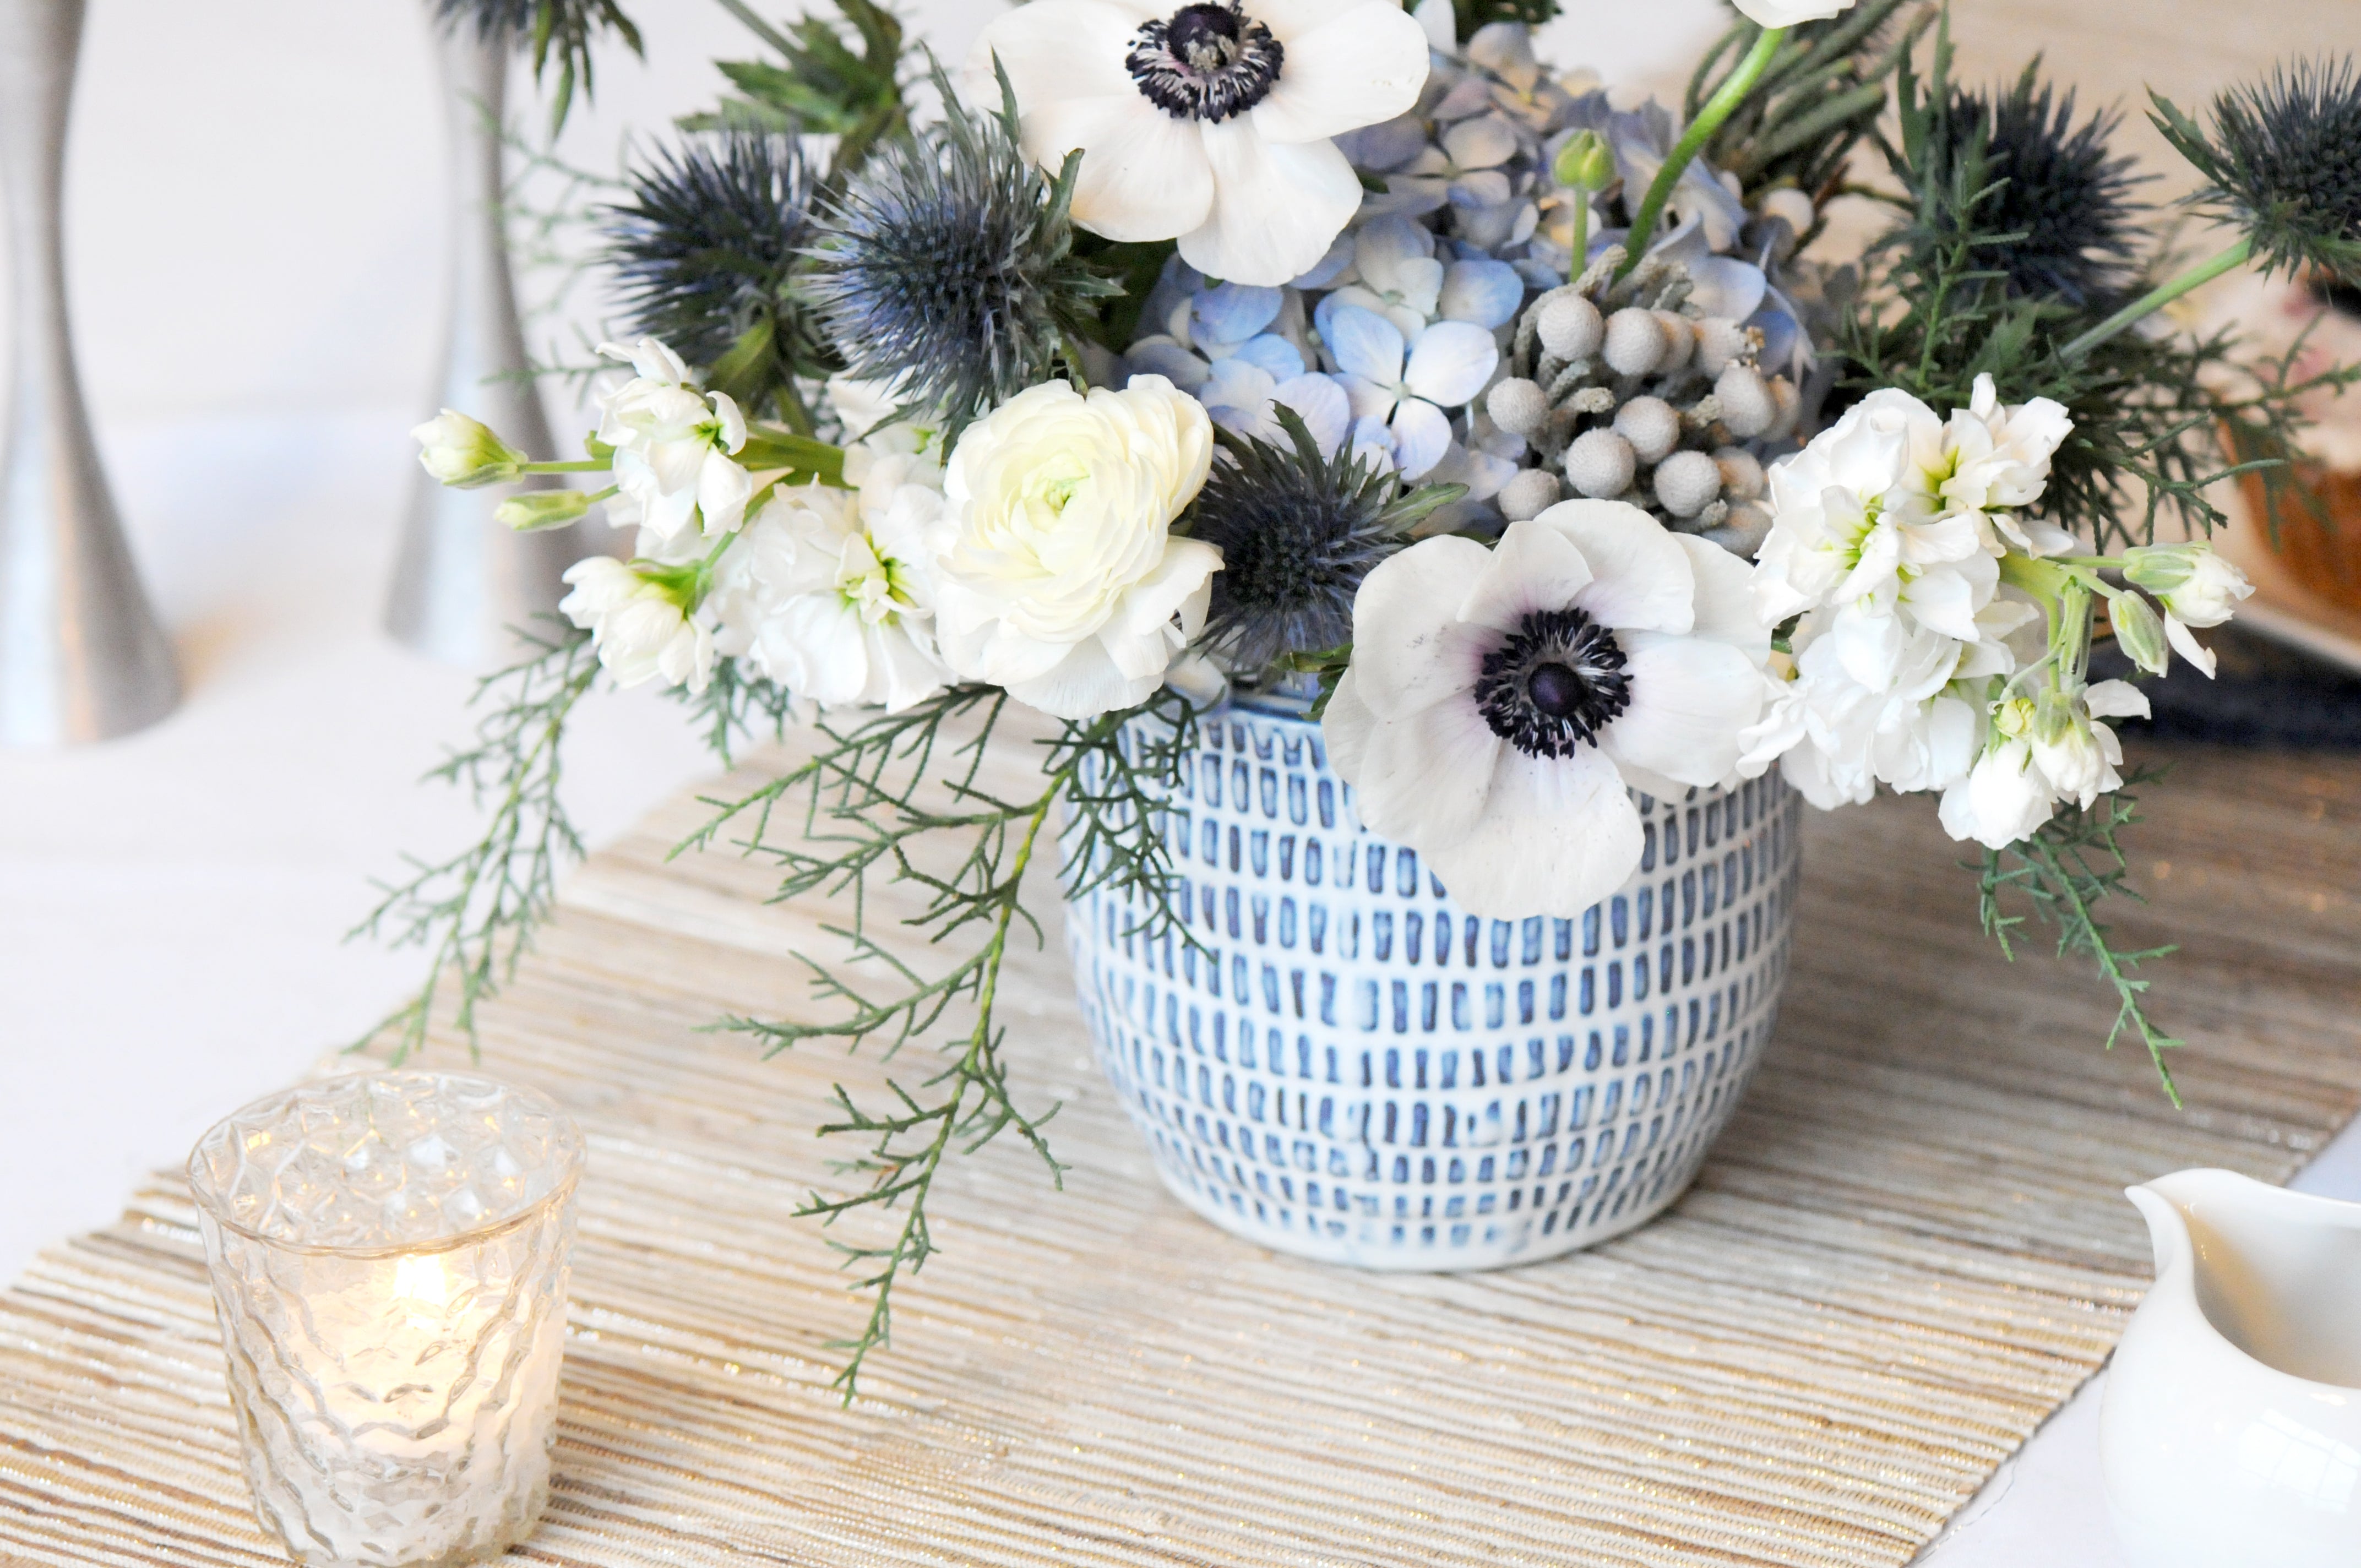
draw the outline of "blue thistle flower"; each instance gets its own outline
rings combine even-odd
[[[2153,119],[2164,135],[2213,184],[2197,198],[2245,229],[2265,270],[2321,269],[2349,280],[2361,280],[2361,81],[2349,56],[2340,62],[2323,59],[2278,69],[2268,82],[2229,90],[2214,99],[2211,134],[2164,97],[2152,92]]]
[[[2005,274],[2008,291],[2017,296],[2057,297],[2081,308],[2119,296],[2138,279],[2144,204],[2132,192],[2149,177],[2135,174],[2132,158],[2111,155],[2110,140],[2121,124],[2119,114],[2102,111],[2077,126],[2073,92],[2056,98],[2050,85],[2039,80],[2039,60],[2028,65],[2011,91],[1991,94],[1955,89],[1948,121],[1956,157],[1965,159],[1981,138],[1989,179],[2003,182],[1976,211],[1980,228],[2018,237],[1979,247],[1978,261]]]
[[[1013,93],[999,115],[977,115],[963,108],[939,68],[934,76],[947,108],[943,123],[907,140],[881,144],[823,217],[802,291],[817,311],[851,376],[895,385],[905,405],[940,416],[953,434],[980,412],[1048,377],[1078,339],[1096,328],[1095,302],[1120,292],[1119,286],[1074,256],[1070,204],[1079,154],[1052,180],[1035,168],[1017,144]]]
[[[695,139],[661,154],[631,175],[632,200],[609,209],[608,250],[637,333],[663,339],[693,365],[710,368],[711,384],[752,403],[797,372],[819,374],[833,367],[824,340],[788,283],[811,235],[810,212],[816,183],[793,137],[739,130]]]
[[[1381,561],[1407,544],[1415,523],[1466,492],[1457,485],[1432,486],[1403,494],[1392,474],[1362,465],[1347,446],[1326,457],[1299,414],[1279,404],[1273,411],[1288,439],[1284,445],[1220,429],[1215,434],[1224,452],[1186,514],[1189,533],[1223,550],[1224,568],[1214,576],[1202,647],[1244,677],[1266,672],[1288,654],[1326,652],[1351,641],[1353,602],[1363,579]]]

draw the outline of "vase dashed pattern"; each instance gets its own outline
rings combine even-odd
[[[1146,938],[1144,904],[1108,890],[1070,903],[1067,936],[1097,1055],[1173,1192],[1223,1228],[1282,1251],[1369,1267],[1412,1270],[1478,1269],[1551,1257],[1637,1227],[1679,1198],[1730,1113],[1771,1032],[1786,964],[1796,876],[1799,798],[1775,776],[1671,803],[1637,795],[1646,843],[1640,869],[1621,891],[1574,919],[1483,920],[1461,911],[1412,852],[1360,828],[1350,788],[1329,770],[1317,724],[1233,707],[1204,719],[1161,828],[1178,875],[1179,927]]]
[[[206,1135],[192,1161],[232,1394],[258,1516],[300,1563],[380,1568],[435,1568],[493,1558],[529,1534],[549,1495],[580,1134],[540,1098],[463,1075],[392,1072],[312,1084],[248,1108]]]

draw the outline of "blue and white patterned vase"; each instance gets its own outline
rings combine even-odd
[[[1631,883],[1577,919],[1483,920],[1461,911],[1413,853],[1361,828],[1350,787],[1331,772],[1317,723],[1233,706],[1207,717],[1164,827],[1180,876],[1186,932],[1140,938],[1144,906],[1117,892],[1071,900],[1067,930],[1083,1009],[1102,1063],[1174,1194],[1224,1230],[1280,1251],[1371,1268],[1440,1272],[1543,1260],[1642,1225],[1681,1196],[1733,1108],[1770,1035],[1786,968],[1797,873],[1798,798],[1774,774],[1730,792],[1698,791],[1681,803],[1639,798],[1647,849]]]

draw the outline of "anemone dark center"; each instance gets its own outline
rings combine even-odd
[[[1265,26],[1245,16],[1240,0],[1186,5],[1169,17],[1145,23],[1136,34],[1125,62],[1142,93],[1160,109],[1179,118],[1218,122],[1249,111],[1268,94],[1281,69],[1284,49]]]
[[[1624,652],[1610,630],[1596,623],[1579,609],[1529,612],[1501,646],[1484,659],[1473,694],[1479,710],[1493,732],[1530,756],[1569,758],[1584,744],[1597,744],[1598,732],[1629,707],[1631,684]]]

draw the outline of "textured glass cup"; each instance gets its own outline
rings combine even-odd
[[[228,1383],[259,1519],[298,1562],[338,1568],[425,1568],[495,1557],[529,1535],[548,1497],[577,1185],[584,1161],[584,1141],[573,1123],[545,1099],[477,1076],[401,1071],[327,1079],[255,1102],[201,1138],[189,1162],[226,1356]]]

